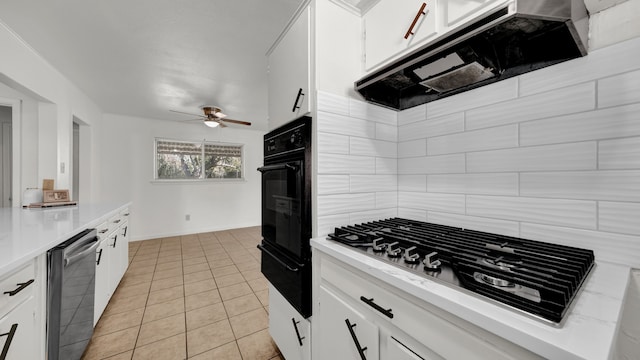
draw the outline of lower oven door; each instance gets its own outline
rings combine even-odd
[[[267,165],[258,169],[262,174],[262,235],[265,240],[272,243],[289,252],[291,256],[309,258],[309,237],[305,225],[305,218],[304,162],[300,160],[293,160],[280,163]]]
[[[257,247],[262,251],[261,262],[261,270],[267,279],[281,294],[305,319],[311,315],[311,262],[292,258],[286,255],[273,245],[264,241]]]

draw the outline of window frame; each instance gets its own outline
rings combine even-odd
[[[245,144],[228,142],[200,140],[185,140],[160,137],[155,137],[153,144],[153,173],[151,182],[156,183],[190,183],[195,184],[200,183],[223,182],[242,182],[246,181],[245,172],[246,164],[245,151]],[[202,170],[200,177],[196,178],[168,179],[158,177],[158,142],[172,142],[193,144],[201,147],[201,154],[203,165],[204,163],[205,151],[206,145],[217,145],[238,147],[240,151],[241,164],[240,169],[241,173],[241,177],[235,178],[207,178],[205,169]]]

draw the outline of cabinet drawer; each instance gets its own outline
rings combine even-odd
[[[434,308],[430,311],[427,303],[421,306],[381,287],[376,284],[372,278],[368,280],[333,262],[323,258],[321,262],[321,279],[339,289],[368,314],[367,318],[371,318],[381,324],[391,324],[407,334],[411,334],[417,341],[430,349],[439,356],[449,359],[469,359],[473,358],[492,359],[517,359],[540,358],[533,354],[527,353],[521,348],[484,330],[451,315],[445,317],[441,310]]]
[[[34,294],[36,274],[34,261],[29,261],[27,264],[0,280],[0,317],[4,315],[18,304]]]

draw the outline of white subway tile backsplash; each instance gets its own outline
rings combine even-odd
[[[350,101],[350,116],[361,119],[393,125],[397,125],[397,112],[393,110],[371,104],[351,98]]]
[[[586,142],[582,143],[576,143],[518,148],[467,153],[467,172],[503,172],[560,170],[589,170],[596,169],[597,147],[595,142]]]
[[[348,154],[349,154],[349,138],[348,136],[329,133],[320,132],[318,133],[317,142],[318,152],[321,153]]]
[[[465,154],[455,154],[453,155],[432,156],[411,158],[398,159],[398,174],[434,174],[457,173],[465,173]]]
[[[500,102],[507,100],[516,98],[518,94],[518,78],[512,78],[501,81],[465,92],[428,103],[427,104],[427,118],[433,118],[478,107]]]
[[[427,211],[425,210],[410,209],[404,208],[398,208],[398,217],[409,219],[413,220],[426,222],[427,220]]]
[[[424,210],[440,211],[444,212],[464,214],[465,210],[465,196],[458,194],[419,193],[417,192],[399,192],[398,197],[398,207],[405,208]]]
[[[317,130],[320,132],[351,136],[368,138],[373,139],[375,138],[375,124],[374,122],[326,112],[318,111]]]
[[[425,120],[426,118],[426,104],[421,105],[398,112],[398,126],[401,126],[412,123]]]
[[[640,203],[618,202],[608,202],[602,201],[598,203],[599,225],[599,230],[604,231],[630,234],[635,235],[640,235]]]
[[[318,111],[327,112],[349,116],[349,99],[343,96],[336,95],[318,90],[317,95],[317,107]]]
[[[398,126],[376,123],[375,126],[375,134],[376,134],[375,138],[379,140],[383,140],[397,142],[398,138]]]
[[[596,263],[603,261],[621,264],[625,264],[632,267],[640,267],[640,237],[636,236],[626,235],[597,231],[585,230],[563,227],[523,223],[521,226],[521,237],[536,240],[571,246],[593,250],[595,255]]]
[[[317,191],[318,195],[337,194],[350,192],[350,188],[349,175],[325,175],[319,174],[317,177]]]
[[[376,209],[385,209],[392,208],[397,209],[398,205],[398,191],[386,191],[384,192],[378,192],[375,194],[376,204]]]
[[[394,174],[390,175],[350,175],[350,192],[354,193],[359,192],[372,192],[393,191],[397,191],[397,176]]]
[[[354,212],[349,214],[349,220],[350,224],[355,224],[383,219],[397,217],[397,208],[391,208],[387,209],[381,209],[366,211],[358,212]]]
[[[357,194],[343,194],[318,196],[317,201],[318,216],[322,216],[338,214],[342,214],[359,211],[364,211],[372,209],[375,209],[375,193],[359,193]]]
[[[400,142],[398,145],[398,158],[425,156],[427,155],[427,139],[419,139],[417,140]]]
[[[373,157],[345,155],[336,154],[318,153],[318,174],[376,174],[376,159]]]
[[[358,155],[373,156],[391,158],[397,158],[397,143],[393,142],[353,137],[350,140],[350,155]]]
[[[439,155],[484,150],[510,148],[518,146],[518,126],[516,124],[485,129],[435,137],[427,139],[427,155]]]
[[[350,225],[349,217],[342,214],[337,215],[321,216],[317,216],[317,237],[324,237],[329,234],[334,232],[336,227],[340,227]]]
[[[466,129],[470,130],[515,123],[531,120],[587,111],[595,108],[595,83],[591,82],[566,88],[511,100],[467,111],[466,116]]]
[[[640,171],[626,170],[607,170],[605,171],[579,171],[557,172],[525,173],[520,175],[520,195],[525,196],[570,199],[604,200],[619,201],[640,201]]]
[[[640,58],[640,37],[590,52],[587,56],[568,61],[531,72],[519,76],[520,84],[520,96],[526,96],[531,94],[544,92],[621,73],[640,69],[640,62],[636,61]]]
[[[519,236],[519,223],[515,221],[501,220],[456,214],[434,212],[432,211],[428,211],[427,218],[429,222],[468,229],[493,233],[517,237]]]
[[[550,199],[519,197],[491,196],[468,195],[466,199],[467,215],[536,223],[566,226],[588,229],[596,229],[596,201],[588,201],[557,199]]]
[[[399,126],[398,135],[399,141],[404,141],[418,139],[455,133],[464,131],[464,112],[458,112],[448,115],[412,123],[403,126]]]
[[[634,103],[640,102],[640,71],[635,71],[626,73],[598,80],[597,84],[598,88],[598,107],[602,108]]]
[[[640,169],[640,137],[629,138],[599,141],[598,149],[598,169]]]
[[[534,121],[520,124],[520,146],[532,145],[562,143],[590,140],[609,139],[620,137],[640,136],[640,122],[637,115],[640,114],[640,104],[629,105],[565,116],[549,119]]]
[[[457,174],[427,175],[427,192],[440,193],[454,193],[467,194],[490,195],[503,195],[518,196],[518,188],[519,178],[517,173],[479,173],[477,174]]]
[[[376,157],[375,162],[376,174],[398,174],[398,160],[394,158],[384,158]]]
[[[425,175],[398,175],[398,191],[421,192],[426,192],[427,184],[426,180],[427,176]]]

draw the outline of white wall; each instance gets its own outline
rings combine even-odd
[[[99,201],[132,201],[131,236],[136,240],[259,225],[261,221],[260,173],[256,169],[262,165],[264,132],[229,127],[210,129],[200,123],[182,123],[108,114],[104,114],[104,121],[97,125],[94,140],[99,153],[97,160],[102,170],[101,177],[93,179],[99,191]],[[155,137],[194,141],[217,141],[244,144],[245,168],[245,181],[206,182],[187,184],[174,182],[170,183],[153,182],[154,142]],[[190,222],[185,220],[187,213],[191,218]]]

